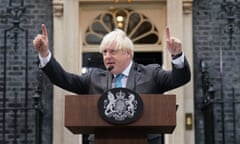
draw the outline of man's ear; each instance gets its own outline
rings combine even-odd
[[[128,48],[127,53],[128,55],[132,57],[132,51],[129,49]]]

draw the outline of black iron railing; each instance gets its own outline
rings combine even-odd
[[[201,60],[200,65],[202,80],[202,87],[203,95],[202,99],[203,105],[202,109],[204,117],[205,125],[204,127],[205,131],[205,144],[215,144],[219,143],[226,144],[237,144],[237,136],[239,136],[239,133],[236,128],[236,121],[237,123],[236,115],[236,111],[237,107],[240,103],[239,93],[240,92],[236,93],[236,88],[233,86],[225,85],[227,78],[226,73],[230,71],[224,71],[224,55],[226,51],[232,51],[234,46],[233,43],[236,39],[233,39],[239,31],[240,14],[239,10],[240,6],[240,1],[236,0],[224,0],[214,4],[220,4],[220,9],[217,13],[217,18],[213,21],[218,22],[219,26],[219,34],[218,38],[219,48],[219,71],[214,77],[210,76],[208,68],[206,61]],[[218,136],[222,137],[220,141],[218,137]],[[216,121],[220,121],[217,125]],[[217,127],[218,131],[215,131]]]
[[[0,98],[0,126],[0,134],[1,132],[0,143],[3,144],[17,144],[19,143],[30,144],[34,143],[39,144],[41,143],[41,120],[42,116],[41,109],[41,71],[39,71],[38,83],[38,87],[34,95],[30,96],[32,89],[29,85],[30,80],[29,75],[29,51],[28,40],[29,38],[28,29],[22,27],[22,23],[26,22],[27,18],[25,14],[26,8],[24,5],[24,0],[15,1],[9,0],[8,6],[6,7],[6,11],[0,14],[0,22],[6,25],[3,35],[3,75],[3,94]],[[35,122],[32,121],[35,119]]]

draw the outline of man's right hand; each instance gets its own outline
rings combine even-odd
[[[48,42],[48,36],[47,29],[44,23],[43,25],[42,23],[41,27],[42,31],[42,34],[38,34],[33,41],[33,44],[35,48],[39,53],[41,56],[42,57],[47,57],[49,53]]]

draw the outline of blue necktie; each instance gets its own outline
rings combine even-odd
[[[122,82],[121,81],[124,75],[120,73],[120,75],[119,73],[116,77],[116,82],[115,87],[117,88],[121,88],[122,86]]]

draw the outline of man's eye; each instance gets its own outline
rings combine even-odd
[[[113,54],[116,54],[117,52],[117,50],[111,50],[112,55]]]

